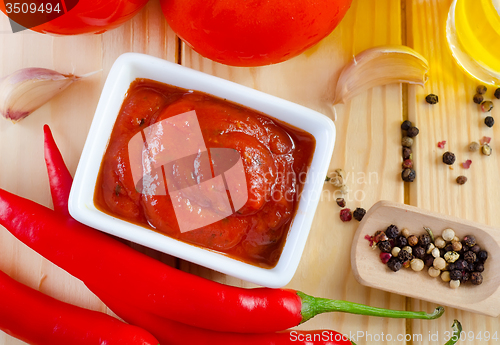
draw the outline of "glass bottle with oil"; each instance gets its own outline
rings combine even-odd
[[[447,38],[453,55],[461,67],[474,77],[482,82],[487,84],[500,86],[500,0],[454,0],[450,8],[447,23]]]

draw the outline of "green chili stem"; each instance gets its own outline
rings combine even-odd
[[[454,322],[452,325],[453,335],[445,345],[453,345],[457,343],[460,338],[460,333],[462,332],[462,328],[461,324],[458,320],[454,320]]]
[[[403,311],[378,308],[351,302],[340,300],[332,300],[323,298],[319,298],[307,295],[301,292],[296,292],[302,301],[302,310],[301,308],[302,319],[301,323],[306,321],[319,314],[327,312],[342,312],[373,316],[395,318],[420,319],[427,319],[429,320],[439,318],[444,312],[444,308],[440,306],[435,309],[433,313],[428,313],[421,311]]]

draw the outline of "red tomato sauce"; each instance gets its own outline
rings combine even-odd
[[[260,267],[271,268],[275,266],[280,256],[293,217],[296,211],[300,194],[315,148],[315,140],[312,135],[254,110],[204,93],[180,88],[145,79],[138,79],[131,84],[116,121],[101,166],[94,196],[95,205],[102,211],[130,222],[149,228],[178,240],[223,253],[234,258]],[[194,109],[207,148],[231,148],[238,152],[242,161],[247,184],[248,201],[236,212],[210,225],[186,232],[180,230],[169,195],[148,195],[138,192],[131,173],[128,144],[132,137],[149,126],[171,117]]]

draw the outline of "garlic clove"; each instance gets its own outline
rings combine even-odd
[[[355,96],[373,87],[393,83],[404,83],[417,84],[423,86],[428,78],[427,73],[429,69],[427,60],[414,50],[406,46],[393,45],[395,46],[381,46],[368,49],[355,56],[353,60],[345,66],[340,75],[337,83],[333,105],[334,104],[344,103]]]
[[[17,71],[1,79],[0,80],[0,113],[7,119],[11,119],[14,123],[21,120],[37,109],[66,88],[80,77],[71,74],[67,75],[48,69],[42,68],[25,68]]]

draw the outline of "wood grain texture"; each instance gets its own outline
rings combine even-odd
[[[497,209],[500,192],[500,186],[497,182],[497,178],[500,161],[498,157],[499,143],[494,139],[499,138],[499,127],[487,128],[483,121],[485,116],[472,101],[478,83],[462,71],[454,61],[448,48],[445,33],[445,23],[451,0],[408,0],[406,16],[408,20],[408,44],[428,59],[430,67],[430,78],[424,89],[415,87],[409,87],[409,103],[408,116],[421,130],[415,144],[415,156],[417,179],[410,187],[410,204],[423,208],[499,227],[500,223],[500,214]],[[445,315],[438,320],[431,322],[413,321],[411,325],[413,333],[427,336],[439,332],[441,336],[438,341],[430,341],[429,344],[442,344],[444,331],[449,329],[454,319],[461,320],[465,332],[472,331],[476,337],[488,330],[492,335],[495,331],[500,331],[499,319],[448,308]],[[471,154],[466,147],[472,141],[477,141],[484,136],[492,137],[493,154],[488,157],[476,152]],[[442,154],[448,150],[454,152],[457,158],[452,170],[442,163]],[[429,92],[439,95],[439,103],[433,106],[426,104],[424,98]],[[429,308],[429,303],[418,300],[412,300],[412,309]],[[465,342],[475,344],[497,344],[498,340],[487,341],[483,338]],[[465,185],[459,186],[454,180],[460,175],[464,175],[469,179]],[[459,164],[468,159],[472,160],[471,168],[466,170]],[[500,102],[496,100],[491,116],[499,114]],[[445,150],[437,149],[437,142],[447,140]],[[491,87],[484,98],[491,99],[493,91]]]
[[[41,67],[53,69],[63,73],[72,73],[79,75],[94,71],[100,71],[94,75],[74,84],[22,121],[14,125],[10,121],[0,120],[0,187],[14,193],[51,207],[49,187],[43,155],[43,124],[48,123],[71,173],[75,172],[103,85],[112,64],[119,55],[126,52],[141,52],[176,62],[177,38],[169,28],[161,12],[159,0],[150,1],[139,14],[122,26],[104,34],[66,37],[54,37],[27,31],[11,35],[7,16],[0,14],[0,77],[25,67]],[[79,306],[112,314],[82,283],[19,242],[4,229],[0,227],[0,269],[19,281],[48,295]],[[175,264],[175,258],[136,246],[140,250],[171,265]],[[0,345],[25,344],[0,331]]]
[[[386,0],[374,2],[370,0],[355,0],[345,19],[335,31],[316,46],[299,56],[281,64],[255,68],[234,68],[212,62],[183,45],[181,57],[183,65],[239,83],[303,105],[333,118],[331,103],[336,82],[342,68],[354,55],[374,45],[401,44],[400,0]],[[342,168],[347,172],[347,181],[350,191],[346,198],[348,207],[352,209],[361,206],[367,209],[375,202],[383,198],[403,202],[404,197],[403,186],[399,177],[401,160],[399,128],[402,118],[401,85],[391,85],[373,89],[338,107],[337,136],[331,169]],[[358,222],[342,223],[339,218],[339,208],[334,200],[340,195],[332,185],[325,185],[309,238],[297,272],[288,287],[317,296],[335,299],[344,299],[386,308],[405,309],[405,299],[400,296],[361,286],[353,277],[349,263],[351,241]],[[300,329],[333,329],[349,335],[363,330],[364,336],[352,340],[373,344],[405,344],[404,340],[395,341],[398,334],[405,334],[405,320],[374,318],[339,313],[318,316],[302,325]],[[184,270],[229,284],[240,286],[251,286],[247,283],[183,261],[181,266]],[[377,341],[364,338],[367,333],[380,336],[382,332],[393,335],[392,341]]]

